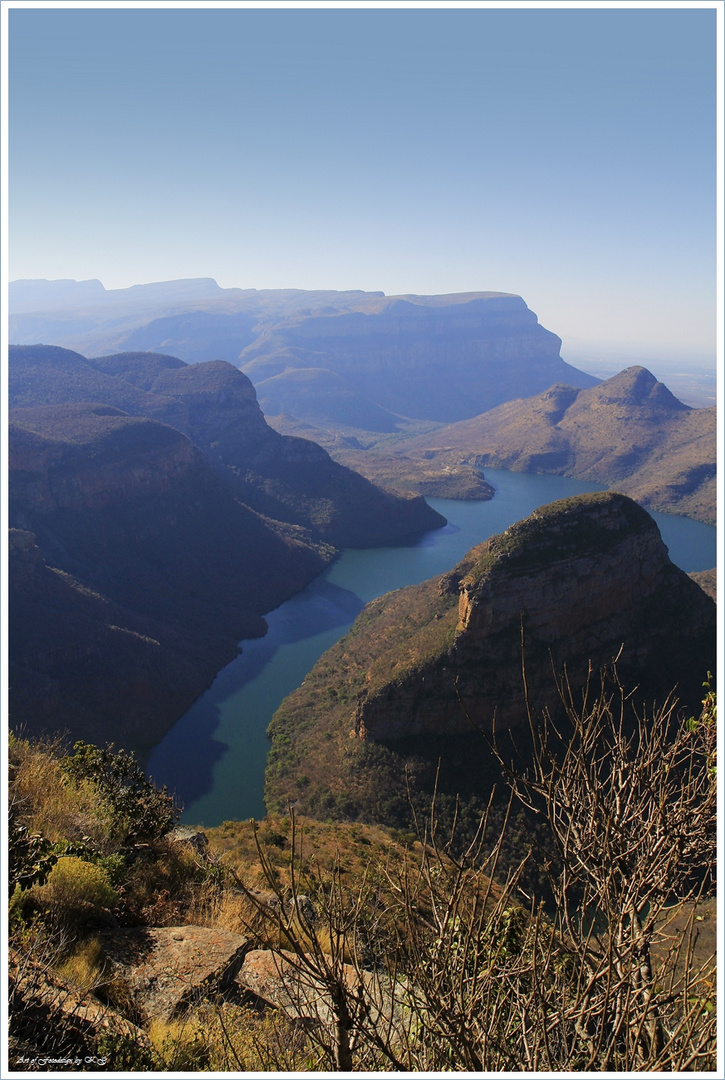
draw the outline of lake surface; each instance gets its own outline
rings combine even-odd
[[[343,552],[339,559],[305,589],[265,617],[269,627],[266,637],[243,642],[243,653],[219,673],[214,683],[176,724],[150,756],[146,768],[158,784],[167,784],[185,806],[182,821],[211,827],[225,821],[264,817],[263,788],[268,741],[265,730],[284,697],[297,688],[319,657],[347,631],[365,603],[393,589],[420,582],[451,569],[471,547],[530,514],[535,508],[555,500],[603,488],[566,478],[486,469],[485,478],[497,489],[491,501],[427,500],[448,519],[448,525],[407,545]],[[716,528],[675,516],[653,514],[674,562],[688,572],[716,566]]]

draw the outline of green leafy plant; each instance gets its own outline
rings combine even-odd
[[[17,820],[13,805],[11,801],[8,835],[9,873],[7,880],[10,898],[18,887],[22,892],[36,885],[44,885],[57,861],[57,855],[52,851],[53,844],[40,834],[31,834],[25,824]]]
[[[79,740],[74,745],[73,755],[63,758],[60,763],[63,773],[74,782],[90,781],[95,785],[101,797],[111,809],[121,842],[129,845],[155,840],[170,830],[178,819],[180,811],[166,788],[157,788],[140,767],[132,754],[124,750],[115,750],[112,744],[103,749]]]

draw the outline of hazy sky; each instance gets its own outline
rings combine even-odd
[[[223,286],[382,289],[387,293],[498,290],[520,293],[545,325],[563,337],[636,343],[714,353],[716,278],[716,12],[712,9],[487,9],[242,9],[64,9],[57,3],[51,9],[9,10],[9,85],[10,277],[100,278],[107,288],[181,277],[212,276]]]

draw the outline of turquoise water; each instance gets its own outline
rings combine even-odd
[[[243,653],[222,670],[208,691],[200,697],[151,754],[147,768],[155,780],[174,790],[185,807],[182,821],[210,826],[229,820],[264,817],[263,784],[268,741],[265,733],[273,714],[286,695],[298,686],[320,656],[347,631],[364,604],[388,591],[447,572],[472,547],[548,502],[601,488],[565,478],[487,469],[485,475],[497,490],[492,501],[427,500],[448,519],[448,525],[408,545],[344,552],[328,570],[301,592],[265,617],[270,628],[264,638],[243,642]],[[715,528],[680,517],[654,514],[673,561],[687,572],[714,567],[716,559]]]

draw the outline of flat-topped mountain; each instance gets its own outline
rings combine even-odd
[[[603,493],[554,502],[472,550],[455,569],[442,578],[385,595],[366,607],[347,636],[322,657],[302,686],[282,704],[271,725],[272,749],[268,765],[266,801],[269,809],[295,801],[301,811],[325,815],[340,807],[344,816],[389,819],[404,798],[404,765],[422,777],[440,757],[445,767],[457,759],[460,775],[448,775],[447,790],[471,781],[470,772],[478,767],[482,786],[487,752],[485,740],[473,730],[514,729],[526,736],[527,716],[522,670],[522,632],[529,702],[534,713],[557,702],[556,680],[565,669],[577,699],[592,664],[596,691],[600,669],[617,661],[618,672],[634,703],[663,699],[673,689],[694,711],[701,695],[701,685],[715,661],[715,605],[696,583],[671,563],[656,526],[646,511],[624,495]]]
[[[34,733],[67,729],[75,738],[113,739],[146,752],[236,653],[238,639],[264,633],[263,615],[303,587],[327,565],[340,546],[367,546],[396,540],[445,523],[421,498],[394,496],[331,460],[325,451],[308,441],[279,435],[265,424],[251,382],[237,369],[223,361],[189,366],[172,356],[127,354],[91,361],[68,350],[39,346],[12,348],[10,358],[10,525],[16,531],[11,549],[11,722]]]
[[[236,360],[241,350],[256,339],[263,328],[300,310],[321,309],[346,310],[366,299],[384,295],[354,291],[282,289],[272,290],[221,288],[213,278],[201,278],[149,283],[107,291],[99,281],[21,279],[9,283],[9,338],[20,345],[45,341],[89,355],[134,350],[170,352],[189,362],[211,359]]]
[[[510,401],[482,415],[406,442],[405,454],[422,456],[427,462],[464,461],[525,472],[542,472],[575,477],[617,488],[651,509],[687,515],[714,524],[716,500],[716,408],[694,409],[682,403],[646,369],[634,365],[589,390],[558,384],[527,400]]]
[[[98,281],[20,281],[10,283],[10,337],[20,345],[45,341],[88,355],[142,350],[174,355],[186,361],[228,360],[245,370],[257,388],[265,415],[285,413],[296,420],[318,426],[390,434],[406,428],[400,417],[447,422],[468,418],[512,398],[538,393],[559,380],[586,388],[598,381],[564,362],[560,356],[561,339],[543,328],[519,296],[494,291],[428,296],[407,295],[388,297],[380,292],[222,289],[211,279],[193,279],[106,290]]]
[[[520,297],[501,293],[475,293],[443,296],[386,297],[361,301],[358,310],[299,313],[268,329],[241,352],[240,365],[256,385],[262,406],[267,414],[285,413],[322,426],[338,425],[388,433],[398,428],[400,416],[444,422],[468,418],[511,398],[539,392],[554,381],[567,380],[579,386],[593,386],[597,380],[567,365],[560,357],[561,339],[543,328]]]

